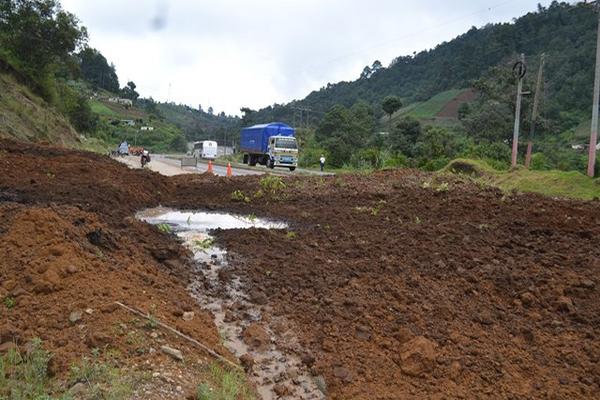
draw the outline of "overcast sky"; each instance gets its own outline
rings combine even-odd
[[[364,66],[378,59],[386,66],[395,57],[427,49],[467,31],[472,26],[480,27],[491,22],[505,22],[536,9],[538,2],[548,6],[549,0],[301,0],[103,0],[62,0],[63,7],[77,15],[89,32],[91,46],[100,50],[116,66],[121,85],[132,79],[142,96],[207,108],[211,106],[218,112],[238,115],[240,107],[247,106],[255,109],[300,98],[330,82],[356,79]]]

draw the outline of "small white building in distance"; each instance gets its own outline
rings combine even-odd
[[[115,103],[127,106],[132,106],[133,104],[132,100],[130,99],[121,98],[115,97],[113,97],[108,99],[109,102]]]
[[[154,129],[154,127],[152,126],[141,126],[140,129],[142,131],[153,131]]]

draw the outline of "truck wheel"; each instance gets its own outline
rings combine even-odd
[[[291,171],[293,171],[297,168],[295,167],[289,167],[290,172]]]
[[[256,158],[252,155],[250,155],[249,160],[249,165],[252,166],[256,166]]]
[[[248,164],[248,154],[244,154],[243,158],[243,162],[244,164]]]
[[[274,169],[275,165],[275,161],[274,160],[270,160],[268,164],[268,166],[270,169]]]

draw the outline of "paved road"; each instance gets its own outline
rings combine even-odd
[[[203,163],[199,163],[197,168],[191,167],[180,168],[180,160],[165,157],[162,155],[153,155],[151,155],[151,161],[147,166],[149,169],[167,176],[195,173],[202,173],[206,172],[208,168],[208,164]],[[115,158],[133,168],[140,168],[140,156],[126,156]],[[263,174],[267,171],[253,170],[249,170],[238,168],[232,168],[232,175],[256,175]],[[213,172],[220,176],[226,176],[226,167],[213,165]]]
[[[206,172],[208,168],[208,164],[203,161],[198,163],[196,168],[192,167],[180,168],[180,156],[174,155],[151,154],[152,160],[148,165],[147,168],[167,176],[192,173],[202,173]],[[278,175],[297,175],[301,174],[316,175],[333,175],[330,173],[298,168],[293,173],[286,169],[278,168],[272,170],[262,166],[251,167],[247,166],[241,168],[234,165],[232,168],[232,175],[260,175],[268,173]],[[116,158],[117,160],[125,163],[133,168],[140,168],[140,156],[126,156]],[[213,172],[217,175],[222,176],[226,176],[226,167],[221,165],[213,165]]]
[[[181,170],[180,165],[180,160],[165,156],[166,155],[153,155],[152,161],[150,165],[156,160],[169,166],[177,168]],[[232,167],[232,174],[237,176],[240,175],[258,175],[266,173],[266,171],[255,170],[239,168]],[[203,161],[198,163],[196,168],[190,167],[186,167],[183,169],[187,172],[196,173],[205,173],[208,169],[208,163]],[[226,166],[216,165],[213,164],[213,172],[217,175],[222,176],[226,176]]]
[[[326,171],[324,172],[314,169],[296,168],[296,171],[291,171],[287,168],[280,168],[270,169],[262,165],[257,165],[253,167],[238,163],[232,163],[233,169],[238,171],[238,174],[234,173],[234,175],[246,175],[263,174],[269,173],[269,174],[290,176],[301,175],[311,175],[324,176],[335,175],[335,173]],[[183,156],[179,154],[165,154],[158,156],[175,160],[178,166],[179,164],[179,159]],[[198,168],[205,171],[208,167],[206,162],[200,161],[198,164]],[[222,166],[217,166],[213,164],[213,171],[216,168],[222,167],[224,172],[226,167]],[[219,164],[223,164],[222,160]]]

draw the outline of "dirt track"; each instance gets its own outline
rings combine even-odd
[[[506,195],[494,189],[482,189],[460,178],[439,178],[413,171],[389,171],[372,175],[286,179],[286,188],[272,195],[253,196],[260,188],[260,177],[220,178],[194,174],[167,178],[148,171],[136,171],[103,157],[1,142],[0,159],[0,280],[0,296],[18,293],[14,310],[0,309],[3,323],[0,342],[41,336],[63,366],[99,343],[132,354],[124,338],[107,329],[119,311],[98,312],[84,318],[88,331],[72,325],[67,319],[71,310],[88,307],[102,311],[102,305],[122,298],[145,310],[155,303],[158,316],[218,348],[218,336],[207,315],[195,307],[185,292],[187,256],[169,235],[131,219],[135,210],[160,204],[181,208],[229,210],[287,220],[292,232],[254,230],[218,232],[218,238],[233,257],[226,279],[241,275],[250,298],[274,315],[285,315],[292,324],[280,330],[293,330],[304,348],[303,358],[315,376],[324,376],[331,399],[471,398],[596,398],[600,396],[599,342],[600,308],[598,287],[600,223],[598,203],[554,200],[534,195]],[[230,200],[233,190],[241,190],[253,199],[246,204]],[[199,318],[184,323],[178,316],[181,310],[193,309]],[[76,265],[77,271],[71,275],[68,265]]]

